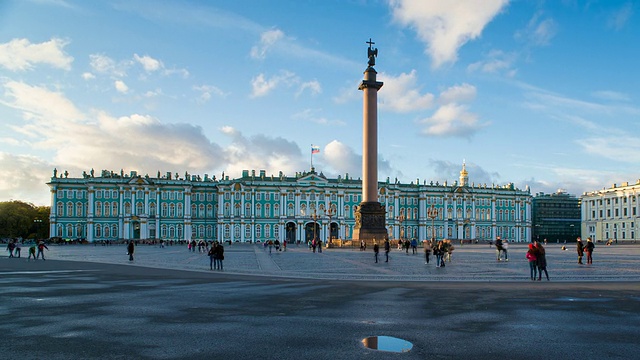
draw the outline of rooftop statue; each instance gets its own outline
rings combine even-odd
[[[377,48],[373,48],[372,45],[375,44],[371,39],[367,42],[369,44],[368,53],[368,65],[371,67],[375,66],[375,58],[376,58],[378,54],[378,50]]]

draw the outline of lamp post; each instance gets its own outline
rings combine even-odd
[[[398,222],[399,220],[400,226],[399,232],[400,236],[400,240],[402,240],[404,235],[404,231],[402,225],[403,227],[403,223],[405,220],[406,219],[404,214],[401,214],[401,215],[397,217]]]
[[[39,231],[40,233],[40,228],[43,221],[44,220],[38,219],[34,219],[33,221],[35,226],[36,240],[38,240],[40,236]]]
[[[316,240],[317,236],[316,234],[317,222],[318,216],[315,208],[313,209],[313,213],[311,216],[314,222],[313,233],[313,240]]]
[[[336,209],[330,206],[328,211],[326,213],[329,219],[328,230],[329,233],[328,238],[327,247],[332,241],[332,217],[336,215]]]
[[[435,232],[434,221],[437,216],[438,212],[434,205],[432,204],[427,210],[427,214],[428,218],[430,218],[432,223],[431,240],[432,242],[435,241]]]

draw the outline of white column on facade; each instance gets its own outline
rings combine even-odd
[[[155,224],[155,229],[156,233],[155,235],[156,239],[161,239],[161,230],[160,226],[161,210],[161,202],[160,191],[161,191],[160,187],[156,187],[156,203]]]
[[[49,237],[53,237],[57,235],[55,231],[57,220],[57,186],[53,185],[50,191],[51,197],[51,206],[49,220]]]

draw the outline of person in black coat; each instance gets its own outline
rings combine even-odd
[[[134,256],[135,246],[133,240],[130,240],[130,241],[127,247],[127,252],[129,256],[129,261],[133,261],[134,260]]]
[[[578,258],[578,264],[583,264],[582,259],[584,255],[584,247],[580,237],[577,237],[577,248],[576,246]]]

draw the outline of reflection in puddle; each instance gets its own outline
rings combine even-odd
[[[362,340],[362,342],[366,348],[383,351],[394,352],[407,352],[411,350],[413,346],[412,343],[405,340],[393,337],[385,336],[375,336],[371,337],[368,337]]]

